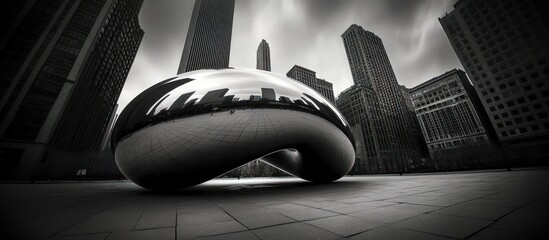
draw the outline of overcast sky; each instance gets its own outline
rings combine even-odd
[[[231,47],[230,66],[237,68],[256,68],[256,49],[262,38],[270,44],[272,72],[284,75],[293,65],[297,64],[315,71],[318,77],[333,83],[335,97],[353,83],[341,36],[348,27],[354,23],[379,36],[382,40],[399,83],[408,87],[412,87],[454,68],[462,68],[437,18],[451,11],[454,0],[309,0],[236,0]],[[155,83],[176,75],[191,15],[194,0],[146,0],[140,12],[139,20],[145,34],[119,100],[118,113],[138,94]]]

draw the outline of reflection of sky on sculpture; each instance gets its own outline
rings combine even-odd
[[[279,97],[284,96],[293,101],[306,99],[305,103],[319,110],[321,109],[310,99],[302,94],[305,93],[325,104],[346,124],[344,119],[335,107],[334,107],[321,95],[307,86],[288,77],[269,72],[254,70],[242,69],[234,70],[229,69],[225,70],[201,70],[185,73],[170,81],[178,81],[179,79],[190,78],[195,80],[185,84],[171,91],[165,95],[149,109],[149,113],[159,101],[161,102],[155,110],[155,115],[164,109],[168,109],[176,100],[180,96],[186,93],[196,91],[185,103],[197,98],[195,104],[199,103],[200,101],[208,92],[220,89],[228,88],[229,90],[224,96],[234,95],[234,99],[238,98],[241,101],[248,101],[251,95],[263,96],[261,88],[269,88],[274,89],[276,96],[276,101],[279,101]],[[289,81],[281,81],[280,78],[291,80]],[[256,85],[250,85],[251,82]]]

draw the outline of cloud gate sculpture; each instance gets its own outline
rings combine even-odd
[[[292,175],[314,182],[331,182],[344,176],[351,168],[354,162],[354,139],[347,122],[337,109],[317,92],[303,84],[292,79],[265,71],[246,69],[224,69],[220,70],[202,70],[185,73],[163,81],[147,89],[130,102],[121,113],[113,130],[111,141],[116,163],[123,174],[133,182],[145,188],[163,191],[175,190],[200,184],[256,159],[263,161]]]

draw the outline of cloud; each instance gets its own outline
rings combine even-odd
[[[317,72],[317,76],[333,83],[335,96],[353,83],[342,40],[341,35],[351,24],[355,23],[378,35],[383,41],[399,83],[411,87],[453,68],[462,68],[438,21],[438,17],[451,10],[453,1],[424,0],[338,0],[236,0],[231,47],[230,67],[255,68],[257,47],[262,38],[270,44],[272,71],[284,75],[295,64],[303,66]],[[193,6],[195,1],[154,0],[145,2],[140,13],[140,23],[146,33],[133,65],[119,101],[119,111],[134,97],[149,86],[176,74]]]

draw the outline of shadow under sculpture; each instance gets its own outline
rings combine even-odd
[[[117,166],[128,179],[145,188],[163,191],[175,190],[200,184],[256,159],[263,161],[292,175],[314,182],[329,182],[339,179],[349,171],[354,163],[354,139],[347,122],[334,106],[314,90],[301,83],[287,77],[264,71],[247,69],[223,69],[219,70],[201,70],[185,73],[163,81],[147,89],[130,102],[121,113],[113,130],[111,141]]]

